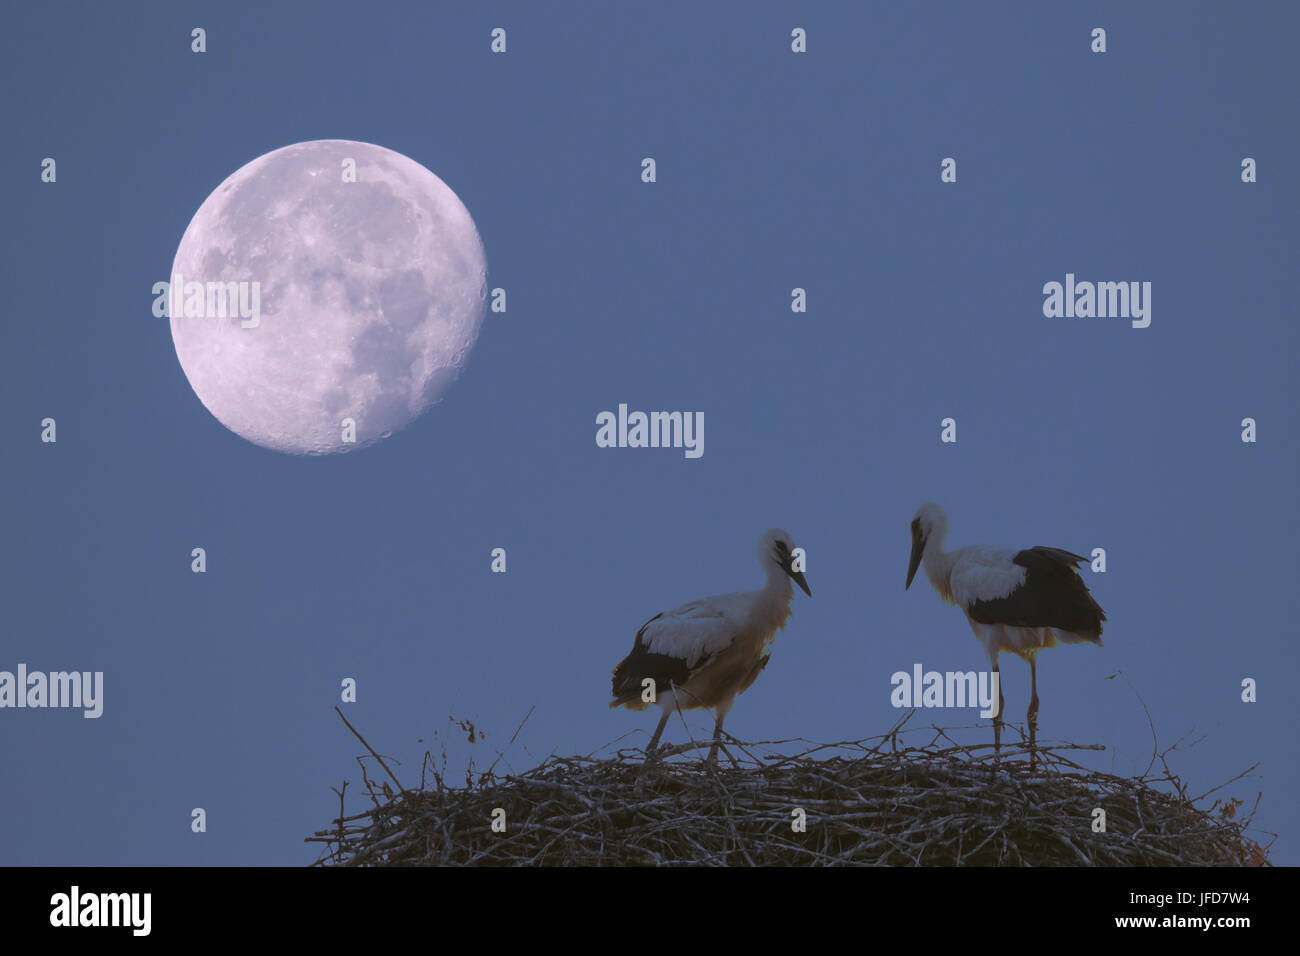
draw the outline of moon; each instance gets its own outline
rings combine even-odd
[[[174,257],[168,303],[173,341],[181,367],[200,402],[227,428],[259,446],[288,454],[325,455],[365,448],[391,436],[436,404],[466,364],[485,314],[487,264],[482,242],[471,215],[453,191],[432,172],[406,156],[376,145],[344,140],[318,140],[287,146],[262,155],[235,171],[208,196],[190,221]],[[348,160],[355,168],[355,181],[349,181]]]

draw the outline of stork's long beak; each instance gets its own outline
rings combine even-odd
[[[786,570],[789,575],[810,598],[811,592],[803,572],[799,571],[794,571]]]
[[[913,539],[906,581],[905,590],[909,589],[921,561],[925,542],[922,532],[918,529],[913,531],[912,537]]]
[[[784,543],[778,542],[774,549],[772,557],[785,573],[811,598],[811,592],[803,571],[794,570],[793,566],[795,558]]]

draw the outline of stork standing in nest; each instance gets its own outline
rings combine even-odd
[[[774,637],[791,615],[792,581],[811,597],[803,571],[798,569],[793,539],[783,530],[771,529],[759,541],[757,556],[768,580],[759,590],[717,595],[698,600],[651,618],[637,633],[631,653],[613,670],[611,709],[622,706],[639,711],[656,702],[663,713],[647,749],[647,765],[653,758],[664,728],[673,711],[713,707],[717,718],[708,762],[715,763],[724,721],[737,696],[751,685],[768,662]],[[653,701],[644,700],[647,679],[653,681]]]
[[[912,546],[905,588],[909,588],[919,565],[923,564],[929,580],[942,599],[961,608],[999,676],[998,654],[1007,650],[1028,662],[1031,672],[1031,699],[1027,715],[1032,766],[1036,760],[1036,736],[1039,701],[1036,686],[1036,655],[1039,650],[1062,643],[1102,643],[1100,635],[1106,617],[1075,568],[1089,559],[1061,549],[1041,546],[1019,551],[976,545],[945,552],[943,546],[949,525],[946,514],[938,504],[928,503],[918,509],[911,523]],[[998,709],[994,718],[995,754],[999,753],[1004,700],[999,679]]]

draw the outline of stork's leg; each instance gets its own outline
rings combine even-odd
[[[995,747],[995,763],[1000,762],[1000,743],[1003,719],[1004,705],[1004,698],[1001,686],[1000,668],[995,657],[993,665],[993,671],[998,674],[998,709],[994,719]]]
[[[717,765],[717,755],[722,736],[724,720],[734,702],[734,696],[718,704],[715,709],[716,717],[712,744],[706,762],[710,764]]]
[[[635,779],[634,792],[639,794],[644,790],[650,770],[658,761],[658,742],[672,712],[672,708],[665,708],[651,740],[646,749],[646,757]]]
[[[1039,700],[1036,687],[1036,655],[1031,655],[1029,659],[1031,670],[1031,699],[1027,715],[1027,721],[1029,732],[1029,740],[1031,755],[1031,769],[1036,765],[1036,741],[1037,717],[1039,706]]]
[[[725,711],[719,708],[715,722],[715,726],[713,736],[714,739],[707,758],[708,763],[716,765],[717,759],[717,754],[722,733],[723,722],[725,718]]]
[[[672,708],[665,708],[661,718],[651,739],[646,749],[646,759],[645,764],[648,765],[656,758],[658,745],[661,735],[672,712]]]

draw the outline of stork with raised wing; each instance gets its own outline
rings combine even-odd
[[[736,697],[751,685],[768,662],[775,636],[791,615],[792,580],[811,596],[792,538],[783,530],[773,529],[764,534],[758,545],[758,559],[768,579],[759,590],[717,595],[698,600],[651,618],[637,633],[631,653],[613,670],[611,709],[622,706],[639,711],[656,702],[663,713],[647,749],[647,765],[654,756],[664,727],[673,712],[695,708],[714,708],[716,718],[714,737],[707,761],[715,764],[724,720]]]
[[[968,546],[948,552],[942,550],[949,525],[946,513],[935,503],[920,506],[911,522],[912,547],[905,588],[909,588],[919,565],[923,564],[929,580],[942,599],[961,608],[999,676],[998,710],[994,718],[995,755],[1000,751],[1003,705],[998,656],[1003,651],[1013,652],[1029,663],[1031,674],[1031,699],[1027,715],[1032,765],[1035,761],[1037,720],[1039,701],[1036,686],[1036,652],[1059,643],[1101,643],[1102,623],[1107,619],[1075,568],[1089,559],[1068,551],[1040,546],[1018,551],[981,545]]]

